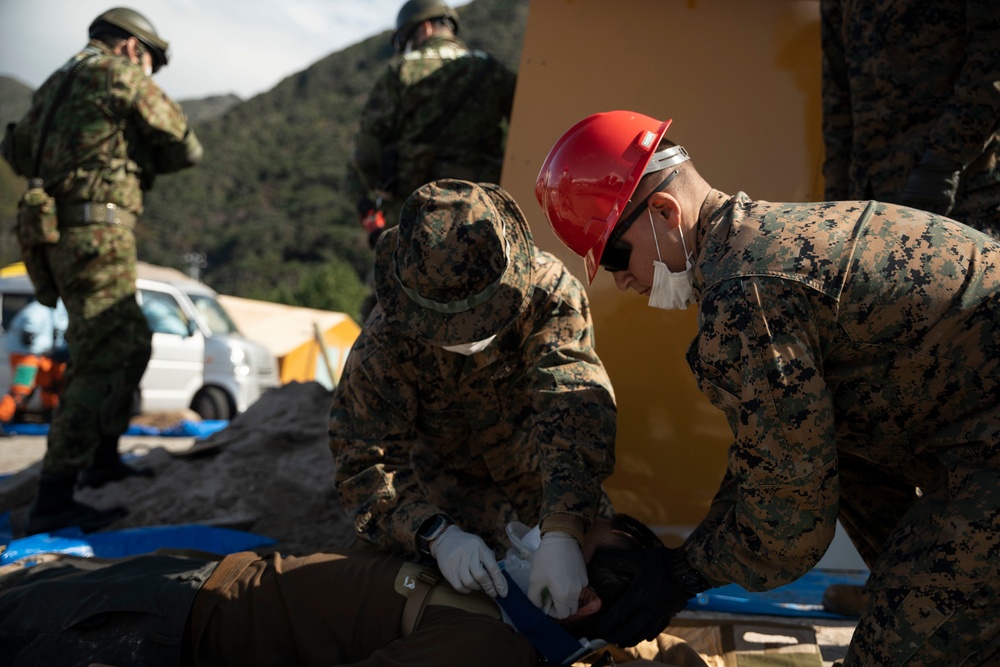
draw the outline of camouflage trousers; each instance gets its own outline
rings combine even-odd
[[[136,252],[134,234],[130,229],[119,226],[95,225],[63,229],[59,243],[47,248],[46,252],[58,289],[69,314],[69,325],[66,336],[70,354],[66,385],[59,409],[51,426],[43,468],[47,473],[71,473],[91,465],[97,448],[102,442],[115,441],[127,428],[132,414],[133,400],[151,353],[151,333],[136,299]]]
[[[843,663],[844,667],[907,665],[911,667],[968,667],[1000,664],[1000,585],[995,581],[941,588],[937,587],[891,588],[874,591],[857,627],[846,658]]]

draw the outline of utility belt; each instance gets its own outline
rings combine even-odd
[[[133,230],[138,216],[112,203],[86,202],[82,203],[58,203],[57,208],[59,227],[73,227],[86,226],[94,224],[119,225]]]
[[[417,627],[426,607],[430,605],[447,606],[490,616],[495,619],[503,618],[499,608],[492,598],[483,593],[459,593],[442,580],[442,576],[435,570],[414,563],[407,562],[402,566],[397,574],[394,585],[397,592],[407,598],[402,615],[401,629],[404,637],[409,636]]]

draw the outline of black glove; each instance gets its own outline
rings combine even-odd
[[[926,151],[919,164],[911,170],[905,183],[895,200],[900,204],[941,215],[949,215],[954,205],[959,181],[961,165],[951,160]]]
[[[656,637],[698,592],[709,589],[710,585],[688,565],[681,549],[659,548],[628,551],[621,550],[597,552],[591,561],[601,561],[616,570],[630,575],[631,583],[618,599],[614,600],[595,624],[596,635],[600,638],[626,648]]]
[[[27,347],[31,346],[34,340],[35,336],[33,333],[27,331],[23,331],[20,336],[22,344]]]

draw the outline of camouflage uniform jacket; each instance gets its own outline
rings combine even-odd
[[[201,159],[201,147],[191,130],[181,107],[167,96],[144,72],[141,66],[113,53],[101,41],[91,40],[87,47],[52,75],[33,96],[32,107],[5,142],[3,154],[18,174],[33,176],[41,126],[64,78],[79,59],[94,56],[77,74],[53,118],[43,150],[40,176],[45,179],[48,192],[60,203],[87,202],[113,203],[137,215],[142,213],[142,191],[151,187],[157,173],[168,173],[189,167]]]
[[[398,223],[398,211],[409,194],[425,183],[442,178],[455,178],[477,182],[499,183],[504,151],[504,124],[510,115],[516,77],[506,66],[482,51],[469,49],[458,38],[437,36],[430,39],[417,50],[395,56],[375,85],[364,109],[346,186],[354,201],[366,196],[374,200],[376,190],[389,190],[387,225]],[[480,81],[436,135],[428,138],[425,134],[478,76]],[[396,183],[386,189],[383,166],[391,149],[396,151]]]
[[[992,233],[1000,231],[996,218],[1000,205],[1000,48],[1000,4],[994,0],[825,0],[821,1],[823,66],[823,131],[826,148],[824,172],[827,200],[858,199],[891,200],[901,189],[910,170],[920,161],[925,149],[963,165],[952,218]]]
[[[531,526],[554,512],[569,512],[588,523],[594,518],[603,480],[613,471],[617,410],[609,378],[594,348],[592,322],[585,290],[557,258],[537,251],[533,294],[525,312],[483,351],[467,357],[405,336],[388,326],[378,306],[351,350],[344,376],[335,393],[330,418],[330,444],[337,464],[336,481],[340,499],[362,538],[381,547],[405,553],[416,553],[415,534],[422,523],[436,513],[447,513],[462,529],[478,534],[499,553],[507,548],[506,523],[517,519]]]
[[[708,516],[687,541],[687,560],[713,583],[734,582],[750,590],[769,589],[793,580],[815,565],[832,539],[839,510],[850,535],[873,572],[873,585],[893,587],[977,582],[1000,576],[1000,277],[1000,245],[979,232],[951,220],[912,209],[875,202],[771,203],[712,191],[701,210],[694,289],[699,305],[699,333],[688,350],[688,361],[704,394],[725,412],[736,440],[728,453],[728,472]]]

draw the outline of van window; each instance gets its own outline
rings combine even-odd
[[[171,295],[147,290],[139,290],[141,301],[141,307],[151,331],[155,333],[166,333],[187,336],[191,333],[190,324],[181,307]]]
[[[222,307],[215,298],[210,296],[189,294],[190,297],[195,306],[205,319],[210,330],[215,335],[224,335],[238,332],[237,327],[228,314]]]

